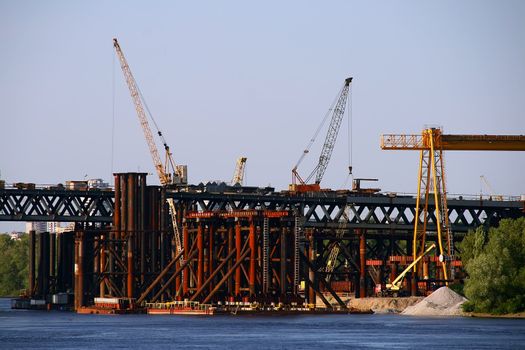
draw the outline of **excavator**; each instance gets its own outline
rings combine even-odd
[[[310,141],[296,164],[292,170],[292,183],[289,187],[290,192],[304,193],[305,192],[320,192],[320,184],[330,160],[345,111],[351,82],[353,78],[350,77],[345,80],[342,88],[335,102],[335,106],[332,105],[319,128],[317,130],[314,136]],[[330,123],[323,147],[322,148],[318,163],[308,177],[304,181],[298,172],[298,168],[306,156],[310,151],[312,145],[324,122],[330,113],[332,114]],[[308,184],[315,175],[315,182]],[[352,168],[350,165],[349,169],[350,175],[352,172]]]

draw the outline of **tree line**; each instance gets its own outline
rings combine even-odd
[[[18,296],[21,290],[28,288],[29,251],[29,238],[27,234],[21,235],[19,240],[14,240],[7,234],[0,234],[0,296]]]
[[[468,275],[464,287],[464,294],[470,300],[463,305],[465,311],[497,314],[514,313],[525,311],[525,217],[514,220],[508,219],[502,220],[497,228],[486,229],[482,227],[468,233],[460,245],[462,263]]]

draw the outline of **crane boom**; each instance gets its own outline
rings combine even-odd
[[[160,183],[164,186],[171,184],[172,180],[170,175],[166,170],[167,166],[171,164],[175,170],[180,167],[175,167],[169,148],[164,141],[164,145],[166,152],[166,168],[162,163],[155,143],[151,131],[141,99],[138,87],[125,57],[116,38],[113,41],[115,49],[119,58],[120,64],[128,86],[139,120],[145,136]],[[181,267],[184,262],[184,258],[182,254],[182,246],[180,230],[178,224],[176,207],[173,198],[166,198],[174,232],[174,237],[177,255],[180,255],[180,260]],[[157,134],[162,138],[160,130]],[[182,177],[179,170],[178,178]]]
[[[243,184],[245,170],[245,166],[247,159],[246,157],[239,157],[237,161],[235,170],[231,183],[232,186],[238,184],[242,186]]]
[[[312,174],[316,172],[315,183],[320,184],[332,155],[335,144],[346,107],[347,98],[348,96],[350,83],[352,82],[352,77],[346,79],[338,100],[332,112],[332,117],[319,159],[318,165]]]
[[[443,150],[472,151],[525,151],[525,135],[449,135],[436,132],[432,133],[423,132],[421,135],[404,135],[386,134],[381,136],[381,148],[384,150],[428,150],[431,148],[430,143],[430,138],[433,137],[434,148]]]
[[[114,46],[118,56],[122,70],[126,80],[142,129],[144,133],[157,174],[162,185],[166,185],[170,183],[170,177],[164,170],[164,168],[160,158],[158,150],[153,138],[151,131],[140,96],[138,88],[135,80],[125,57],[116,38],[113,39]]]
[[[320,191],[320,182],[321,182],[330,160],[345,111],[351,82],[353,77],[346,78],[342,88],[338,95],[337,100],[332,105],[321,124],[303,152],[299,160],[292,170],[292,184],[288,187],[292,191],[302,192],[313,191]],[[298,173],[298,167],[308,153],[323,125],[330,113],[332,114],[326,137],[320,154],[318,163],[305,181]],[[315,184],[306,184],[314,177],[315,175]],[[350,171],[351,174],[351,167],[349,167]]]
[[[419,256],[400,274],[398,276],[391,284],[387,284],[386,286],[388,290],[393,291],[399,291],[401,286],[401,284],[406,274],[427,254],[433,249],[436,247],[435,244],[433,244],[430,246]]]

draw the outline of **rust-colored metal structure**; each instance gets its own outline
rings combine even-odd
[[[393,197],[330,192],[321,195],[220,193],[175,191],[169,188],[147,185],[145,173],[116,173],[112,207],[90,199],[107,195],[91,191],[41,194],[36,190],[33,198],[59,196],[74,203],[92,203],[95,215],[112,209],[111,224],[103,216],[98,223],[80,222],[80,210],[75,231],[57,234],[30,233],[30,294],[32,298],[49,300],[55,293],[74,293],[71,298],[77,309],[93,305],[95,297],[134,298],[137,305],[157,301],[188,300],[219,305],[236,305],[248,303],[261,306],[300,305],[307,307],[344,308],[343,296],[367,297],[374,294],[378,286],[390,281],[412,261],[412,224],[415,202],[413,198]],[[486,224],[492,225],[503,217],[524,215],[522,204],[452,200],[449,208],[458,215],[451,221],[462,232],[482,221],[474,218],[468,223],[463,212],[476,210],[479,215],[486,214]],[[428,280],[406,277],[404,290],[410,292],[427,289],[444,278],[436,254],[432,253],[423,259]],[[180,253],[175,242],[166,197],[171,197],[176,205],[182,236]],[[15,190],[16,194],[3,204],[22,200],[25,191]],[[428,234],[427,240],[437,243],[438,235]],[[455,269],[460,269],[460,261],[451,261]]]

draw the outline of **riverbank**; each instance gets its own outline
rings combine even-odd
[[[464,313],[462,316],[478,318],[493,318],[514,319],[525,319],[525,312],[519,312],[521,313],[503,314],[499,314],[479,313]]]

